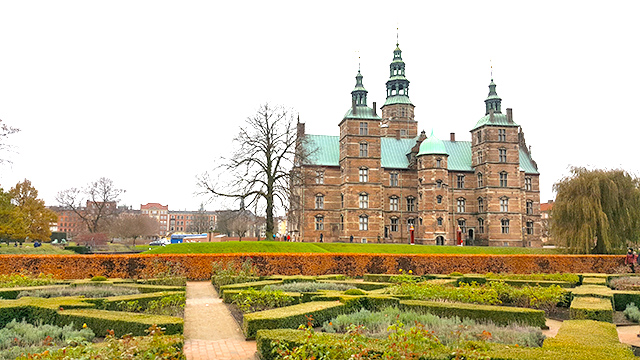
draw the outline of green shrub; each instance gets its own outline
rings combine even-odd
[[[475,275],[470,274],[462,276],[456,279],[456,285],[459,286],[462,284],[466,284],[470,285],[475,284],[481,285],[486,283],[487,282],[487,278],[481,275]]]
[[[277,285],[282,284],[282,280],[264,280],[260,281],[232,284],[224,285],[219,288],[218,292],[220,297],[223,297],[224,291],[229,290],[235,290],[254,289],[259,290],[269,285]]]
[[[71,344],[87,343],[95,337],[94,333],[88,328],[77,330],[72,326],[61,327],[45,324],[39,324],[35,325],[24,322],[18,322],[13,320],[0,330],[0,359],[14,359],[24,353],[35,353],[58,348]]]
[[[327,282],[295,282],[293,283],[279,284],[266,286],[263,290],[272,290],[270,291],[280,290],[286,292],[316,292],[319,290],[326,290],[345,291],[351,289],[357,289],[354,285],[339,283]]]
[[[127,334],[138,336],[144,335],[146,330],[154,324],[166,329],[167,334],[182,334],[183,330],[183,320],[179,318],[170,316],[123,312],[101,310],[89,309],[72,309],[58,312],[56,325],[81,324],[85,324],[99,336],[106,334],[110,330],[114,332],[115,336],[121,336]]]
[[[66,286],[64,287],[50,287],[42,289],[24,290],[18,294],[17,298],[28,296],[43,298],[73,296],[83,296],[87,298],[98,298],[116,296],[138,294],[139,290],[135,288],[129,287],[102,286],[98,287],[94,286],[82,286],[70,287]]]
[[[409,295],[412,299],[423,300],[433,300],[437,299],[469,303],[486,304],[501,304],[496,290],[488,287],[480,287],[463,283],[457,288],[443,285],[428,283],[420,283],[416,284],[410,283],[404,283],[392,287],[388,289],[388,293],[395,295]]]
[[[456,277],[462,276],[465,275],[459,272],[453,272],[449,274],[449,276]]]
[[[558,273],[546,274],[542,273],[528,274],[514,274],[504,273],[498,274],[492,273],[488,273],[484,275],[488,279],[494,279],[505,280],[508,284],[508,280],[536,281],[565,282],[576,284],[580,282],[580,278],[577,274],[565,273]]]
[[[584,277],[582,281],[582,284],[585,285],[606,285],[607,281],[607,278],[605,277]]]
[[[138,283],[150,285],[178,286],[186,286],[187,278],[184,276],[176,276],[174,277],[155,278],[147,279],[141,279],[137,280]]]
[[[85,246],[72,246],[68,245],[63,249],[72,251],[78,254],[87,254],[91,253],[91,249],[89,247]]]
[[[297,302],[293,297],[279,290],[274,291],[256,290],[251,288],[249,289],[243,290],[233,296],[232,303],[237,305],[243,313],[249,313],[259,311],[287,306],[294,304]]]
[[[333,280],[319,280],[320,283],[341,284],[351,286],[367,291],[386,288],[389,284],[373,282],[369,282],[352,280],[335,281]]]
[[[0,275],[0,288],[26,287],[31,286],[38,286],[55,284],[61,281],[54,279],[52,275],[46,275],[42,274],[42,273],[35,277],[28,274],[22,273],[14,273],[16,274],[4,275]]]
[[[624,314],[626,318],[634,322],[640,322],[640,311],[637,306],[636,307],[634,303],[629,303],[624,311]]]
[[[624,311],[628,305],[632,303],[636,304],[640,304],[640,291],[622,291],[614,290],[613,293],[614,306],[616,311]]]
[[[510,307],[472,304],[414,300],[401,300],[399,305],[400,309],[422,313],[427,312],[438,316],[450,318],[457,317],[464,319],[470,319],[478,321],[490,321],[498,325],[504,326],[514,324],[518,324],[543,328],[546,326],[545,313],[540,310]]]
[[[309,322],[313,325],[320,325],[325,321],[347,311],[347,307],[341,303],[336,301],[318,302],[312,302],[294,305],[282,308],[267,310],[244,315],[243,324],[243,331],[247,339],[252,339],[255,337],[257,330],[264,329],[296,328]]]
[[[355,288],[347,290],[343,293],[346,295],[366,295],[366,292],[363,291],[359,289]]]
[[[573,299],[570,308],[570,318],[573,320],[592,320],[608,322],[613,322],[613,310],[611,302],[609,300],[597,297],[580,296]]]
[[[409,330],[410,326],[416,323],[424,325],[425,329],[431,331],[444,345],[454,345],[461,341],[475,341],[479,339],[478,334],[492,334],[486,337],[486,341],[510,345],[515,345],[531,347],[538,347],[542,345],[544,337],[540,328],[512,325],[502,327],[492,324],[481,323],[468,319],[461,320],[457,317],[451,318],[441,318],[430,313],[422,314],[411,311],[401,311],[396,308],[387,308],[379,312],[374,312],[364,309],[354,313],[340,315],[323,324],[322,330],[331,333],[346,333],[353,325],[362,327],[363,335],[376,338],[384,338],[389,335],[389,327],[399,322],[405,325],[405,330]]]
[[[91,281],[98,282],[107,281],[107,277],[103,276],[95,276],[91,278]]]
[[[218,262],[212,263],[212,283],[218,291],[221,287],[225,285],[250,282],[255,281],[259,281],[260,279],[257,275],[257,270],[251,259],[247,259],[244,263],[239,264],[234,261],[230,261],[225,264]]]

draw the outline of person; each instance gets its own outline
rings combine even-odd
[[[320,242],[323,242],[323,235],[324,234],[320,233]]]
[[[287,242],[290,242],[291,241],[291,237],[290,234],[287,234]]]
[[[635,263],[637,260],[637,255],[634,255],[634,251],[630,246],[626,255],[625,261],[625,265],[627,265],[630,269],[632,273],[635,273]]]
[[[353,243],[353,240],[354,238],[352,234],[350,237],[350,243]]]

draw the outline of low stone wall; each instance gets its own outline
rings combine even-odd
[[[213,262],[225,262],[233,261],[237,263],[250,259],[254,262],[260,275],[305,275],[344,274],[352,276],[361,276],[367,273],[375,274],[392,273],[397,274],[401,268],[405,271],[412,270],[414,275],[431,274],[447,274],[454,272],[483,274],[488,272],[499,273],[612,273],[624,263],[624,257],[617,255],[497,255],[475,254],[471,255],[453,254],[338,254],[334,253],[286,254],[164,254],[142,255],[0,255],[0,274],[8,274],[24,271],[34,274],[42,273],[51,274],[61,279],[85,278],[102,275],[112,278],[138,278],[153,277],[165,274],[182,274],[193,280],[206,280],[210,278]]]

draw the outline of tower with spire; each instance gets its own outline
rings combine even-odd
[[[382,109],[383,129],[382,136],[388,137],[405,138],[414,138],[418,135],[417,127],[417,123],[414,119],[414,106],[409,97],[409,81],[405,75],[405,63],[402,58],[402,52],[397,42],[396,47],[393,53],[393,59],[390,65],[390,75],[386,85],[386,99]]]

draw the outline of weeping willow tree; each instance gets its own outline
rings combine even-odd
[[[625,247],[630,244],[637,244],[640,239],[640,197],[639,180],[623,170],[590,170],[580,167],[573,167],[569,176],[554,184],[554,190],[557,194],[552,211],[552,223],[551,230],[554,237],[571,253],[593,253],[602,254],[614,252]]]

